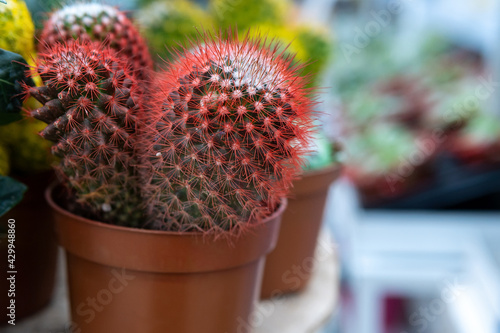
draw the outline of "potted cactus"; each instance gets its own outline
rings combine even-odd
[[[275,246],[287,193],[301,168],[313,125],[313,97],[291,59],[257,39],[248,38],[241,42],[234,33],[206,36],[187,48],[176,62],[160,73],[147,90],[130,69],[127,61],[108,47],[81,41],[54,45],[41,54],[34,71],[45,82],[41,88],[26,87],[27,92],[44,105],[31,114],[49,125],[40,134],[55,143],[51,151],[61,159],[57,169],[61,184],[48,189],[46,196],[55,213],[59,239],[67,254],[73,327],[83,333],[118,332],[236,332],[242,321],[246,321],[258,296],[265,257]],[[99,313],[86,306],[89,295],[96,295]],[[119,289],[109,281],[123,281]]]

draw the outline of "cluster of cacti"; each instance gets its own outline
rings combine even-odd
[[[44,106],[32,112],[32,116],[49,124],[40,134],[44,138],[54,142],[52,153],[61,159],[56,170],[69,190],[77,206],[71,208],[80,214],[117,224],[138,225],[142,213],[137,209],[139,202],[137,175],[134,168],[137,162],[134,156],[136,124],[136,118],[141,108],[141,97],[137,82],[129,70],[125,61],[115,55],[110,49],[87,42],[83,43],[56,44],[40,55],[35,70],[42,78],[45,85],[39,88],[27,87],[27,92],[38,100]]]
[[[256,0],[252,1],[238,0],[210,0],[210,10],[219,27],[226,30],[229,27],[236,28],[241,32],[245,31],[249,28],[256,25],[263,24],[277,26],[284,25],[287,15],[290,10],[291,5],[289,0]]]
[[[198,230],[206,231],[221,230],[242,231],[272,213],[285,195],[301,168],[312,125],[312,109],[314,102],[309,98],[305,80],[299,74],[299,67],[294,65],[291,57],[286,57],[276,49],[269,49],[259,40],[247,39],[242,42],[229,33],[228,37],[209,38],[195,45],[167,70],[161,74],[152,99],[152,108],[145,118],[147,125],[141,137],[143,176],[146,181],[145,192],[156,228],[181,231]]]
[[[10,0],[5,4],[0,4],[0,48],[6,50],[19,54],[30,64],[33,56],[34,57],[35,46],[34,45],[34,25],[27,7],[23,0]]]
[[[0,143],[10,151],[10,161],[12,169],[17,173],[30,174],[50,170],[54,159],[51,154],[50,150],[51,144],[37,134],[46,127],[46,123],[32,119],[27,118],[1,127],[0,133]]]
[[[76,39],[84,42],[89,41],[98,42],[102,42],[117,52],[117,55],[128,61],[137,78],[142,79],[147,78],[147,74],[152,66],[152,60],[145,42],[140,34],[133,24],[124,13],[113,7],[102,4],[90,2],[91,3],[78,3],[66,6],[59,10],[54,12],[46,22],[41,35],[40,52],[46,52],[51,45],[57,42],[64,42],[68,43]]]
[[[213,25],[211,17],[198,5],[187,0],[174,0],[170,1],[155,1],[137,13],[137,18],[138,22],[143,31],[153,54],[158,56],[163,59],[171,59],[173,56],[172,50],[177,48],[188,39],[196,39],[197,35],[204,29],[211,29]]]

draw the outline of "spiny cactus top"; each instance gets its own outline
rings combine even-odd
[[[152,60],[148,50],[146,44],[133,24],[124,13],[113,7],[106,5],[92,2],[90,3],[78,3],[67,6],[53,13],[45,25],[41,35],[40,51],[43,52],[55,42],[68,42],[74,39],[78,39],[81,41],[94,41],[103,42],[129,61],[138,78],[142,79],[146,77],[146,73],[152,66]]]
[[[292,60],[266,48],[265,42],[249,39],[239,42],[237,36],[221,37],[206,37],[185,54],[169,69],[160,75],[144,135],[141,139],[146,196],[149,200],[149,208],[157,228],[185,231],[191,230],[240,232],[257,223],[274,211],[287,192],[302,165],[304,152],[312,126],[312,107],[314,103],[310,98],[304,82]]]
[[[19,54],[28,62],[30,62],[35,48],[34,45],[34,25],[27,7],[23,0],[10,0],[5,4],[0,4],[0,48]]]
[[[54,142],[52,153],[61,158],[60,164],[57,170],[74,197],[71,201],[79,205],[69,208],[81,215],[121,225],[137,226],[141,219],[141,213],[138,209],[140,203],[135,170],[134,146],[136,127],[136,118],[141,109],[140,103],[141,99],[138,85],[121,58],[117,58],[112,51],[89,43],[71,43],[67,45],[55,44],[47,52],[40,54],[35,70],[43,78],[44,86],[36,88],[27,88],[28,93],[44,105],[32,112],[32,116],[49,124],[40,134],[44,138]]]

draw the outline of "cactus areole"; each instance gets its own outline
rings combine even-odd
[[[95,44],[78,42],[66,45],[56,44],[40,56],[34,71],[41,76],[45,86],[39,87],[26,87],[28,93],[44,105],[32,112],[32,116],[49,124],[40,134],[44,138],[54,142],[52,152],[61,159],[57,170],[71,194],[74,205],[71,210],[81,215],[120,225],[137,226],[141,220],[140,204],[137,176],[134,167],[137,163],[134,151],[137,115],[141,109],[140,104],[141,98],[136,80],[127,69],[127,65],[109,50]]]
[[[312,124],[314,102],[306,86],[307,80],[300,76],[301,68],[294,65],[293,59],[285,56],[275,48],[270,50],[266,41],[247,37],[242,41],[230,33],[226,36],[206,36],[186,50],[179,60],[159,75],[151,101],[151,109],[144,120],[145,127],[140,139],[142,175],[146,183],[144,189],[152,222],[156,229],[184,231],[196,230],[207,232],[229,231],[238,233],[258,224],[275,210],[300,171]]]

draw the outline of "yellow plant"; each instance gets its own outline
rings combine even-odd
[[[9,156],[8,151],[4,146],[0,144],[0,176],[5,176],[9,174],[10,167],[9,160]]]
[[[20,54],[30,63],[34,54],[34,25],[29,11],[23,0],[8,0],[6,4],[0,4],[0,48]]]
[[[37,135],[47,124],[33,119],[24,119],[4,126],[0,129],[0,146],[6,147],[10,152],[10,161],[11,169],[23,173],[33,173],[50,170],[53,158],[50,152],[51,143]]]

